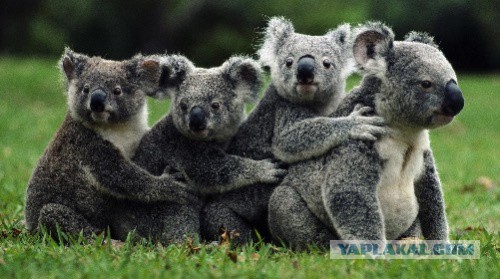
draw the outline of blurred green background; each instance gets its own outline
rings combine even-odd
[[[397,39],[402,39],[405,34],[412,30],[426,31],[434,36],[448,58],[457,70],[463,72],[491,72],[500,70],[500,3],[496,0],[453,0],[431,1],[372,0],[328,1],[286,0],[265,1],[243,0],[236,1],[226,0],[215,1],[201,0],[184,1],[180,0],[157,1],[153,0],[136,1],[132,0],[2,0],[0,8],[0,55],[25,56],[45,56],[54,57],[60,55],[66,44],[76,51],[116,59],[128,58],[136,53],[161,53],[165,51],[184,54],[200,66],[216,66],[235,53],[254,54],[259,42],[259,33],[265,26],[267,16],[282,15],[292,20],[298,32],[309,34],[321,34],[343,22],[358,23],[368,19],[382,20],[394,28]]]

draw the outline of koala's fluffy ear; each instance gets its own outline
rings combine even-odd
[[[149,56],[144,56],[138,55],[134,57],[129,65],[129,71],[137,74],[137,77],[142,88],[147,95],[154,98],[158,98],[161,97],[161,94],[159,86],[159,82],[161,74],[160,57],[155,55]]]
[[[180,55],[168,55],[163,57],[162,57],[160,65],[161,67],[161,72],[159,80],[160,93],[164,95],[167,94],[173,94],[179,86],[185,79],[188,74],[192,72],[195,68],[194,64],[190,60],[184,56]]]
[[[366,73],[377,74],[384,73],[387,69],[387,56],[393,51],[394,37],[393,31],[385,25],[379,22],[368,22],[357,27],[354,32],[353,54],[354,58],[360,69]]]
[[[242,96],[244,103],[252,102],[256,100],[262,84],[262,71],[260,65],[254,60],[248,57],[232,57],[221,66],[224,77],[228,80],[239,96]]]
[[[85,55],[77,53],[73,51],[68,47],[66,47],[62,56],[59,63],[60,68],[65,75],[68,81],[73,79],[77,77],[81,72],[86,62],[89,57]]]
[[[350,24],[342,24],[335,29],[331,30],[326,33],[326,36],[330,36],[334,41],[337,44],[342,46],[346,46],[350,43],[351,33],[351,28]]]
[[[405,37],[405,41],[410,42],[417,42],[429,45],[433,47],[438,48],[438,45],[434,42],[434,38],[427,33],[423,32],[410,31]]]
[[[325,36],[329,37],[333,44],[341,49],[343,60],[344,58],[344,65],[340,70],[340,74],[343,78],[347,78],[353,71],[352,52],[352,35],[351,28],[350,24],[342,24],[335,29],[328,31]]]
[[[285,39],[294,33],[294,28],[291,22],[283,17],[272,17],[269,21],[266,29],[264,33],[264,38],[261,47],[258,52],[260,58],[260,62],[266,67],[270,67],[274,60],[278,49]]]

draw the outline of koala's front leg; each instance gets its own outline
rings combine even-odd
[[[278,117],[272,147],[274,155],[279,159],[287,163],[292,163],[302,161],[323,155],[332,148],[341,144],[350,139],[375,140],[381,135],[386,134],[386,129],[380,126],[386,125],[381,117],[372,116],[372,117],[362,116],[370,109],[363,107],[356,110],[347,117],[334,118],[328,117],[318,117],[318,116],[300,120],[302,117],[299,112],[295,112],[290,110],[280,113]]]
[[[433,156],[431,151],[429,150],[424,153],[424,163],[425,167],[423,175],[415,184],[415,192],[419,206],[419,210],[418,217],[424,238],[428,240],[448,240],[448,227],[445,210],[444,200],[440,181],[436,170]]]
[[[93,142],[93,148],[87,148],[94,151],[87,156],[82,164],[82,168],[89,180],[96,189],[120,199],[126,199],[145,202],[168,201],[183,204],[198,204],[200,201],[197,196],[187,191],[187,185],[176,180],[171,176],[167,174],[160,176],[154,176],[149,173],[121,155],[120,152],[104,142],[100,143]]]
[[[281,163],[269,159],[263,160],[257,160],[226,154],[225,152],[213,150],[213,152],[205,152],[203,156],[197,158],[183,163],[183,168],[179,167],[184,173],[187,180],[192,184],[196,185],[196,190],[203,194],[210,194],[223,193],[254,184],[259,183],[270,183],[275,184],[280,182],[287,172]]]
[[[353,141],[335,151],[330,158],[329,165],[326,175],[324,184],[322,186],[322,196],[324,205],[327,212],[337,233],[342,240],[376,240],[385,241],[385,232],[384,223],[376,189],[379,180],[380,166],[380,160],[373,148],[369,148],[364,142],[358,141]]]

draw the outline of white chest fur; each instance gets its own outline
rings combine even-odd
[[[127,159],[131,159],[135,152],[135,151],[143,136],[149,129],[147,122],[147,108],[145,107],[143,112],[135,116],[135,117],[124,123],[116,124],[100,127],[96,127],[95,131],[101,135],[104,139],[109,141],[118,148]]]
[[[414,190],[414,182],[423,173],[423,152],[429,148],[429,140],[427,131],[424,131],[410,136],[401,134],[396,134],[382,138],[375,145],[377,151],[380,157],[384,160],[384,164],[377,189],[377,193],[381,208],[385,225],[386,239],[390,240],[395,239],[407,230],[415,219],[418,213],[418,204]]]

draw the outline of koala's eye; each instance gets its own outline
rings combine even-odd
[[[89,94],[90,89],[89,85],[85,85],[83,88],[83,92],[87,94],[88,92]]]
[[[326,58],[323,60],[323,66],[328,69],[329,68],[332,66],[332,63],[330,59]]]
[[[180,105],[179,105],[182,111],[187,111],[188,107],[186,103],[182,102],[181,101]]]
[[[428,89],[432,86],[432,82],[428,81],[429,80],[424,80],[423,82],[422,80],[420,84],[422,88],[427,89]]]
[[[119,87],[115,87],[113,91],[113,94],[116,95],[120,95],[122,93],[122,89]]]
[[[220,103],[218,102],[213,102],[211,105],[212,109],[217,110],[220,108]]]
[[[287,67],[291,67],[293,63],[293,58],[289,57],[287,59],[286,57],[285,63]]]

